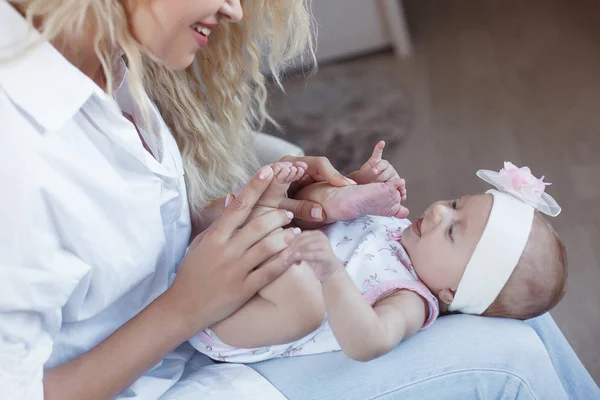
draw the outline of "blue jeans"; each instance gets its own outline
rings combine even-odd
[[[600,390],[583,366],[550,316],[546,315],[527,322],[458,315],[442,317],[431,327],[399,345],[393,352],[367,363],[354,362],[340,352],[319,355],[270,360],[250,366],[265,377],[291,400],[308,399],[355,400],[378,399],[509,399],[600,399]]]

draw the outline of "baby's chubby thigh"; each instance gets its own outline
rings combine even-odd
[[[298,338],[310,333],[318,328],[325,318],[325,308],[321,285],[311,267],[308,263],[303,261],[299,264],[295,264],[290,267],[277,279],[272,283],[264,288],[259,293],[260,296],[274,304],[280,311],[288,315],[290,325],[298,326],[299,334]]]
[[[325,317],[324,304],[320,284],[310,266],[305,263],[291,266],[275,281],[261,290],[241,308],[234,314],[211,327],[215,335],[225,344],[240,349],[257,349],[294,342],[318,329]]]

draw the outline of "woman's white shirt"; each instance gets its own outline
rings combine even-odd
[[[35,39],[38,35],[29,29],[24,19],[4,0],[0,0],[0,88],[0,243],[0,393],[10,393],[10,398],[42,398],[43,369],[63,363],[89,350],[144,308],[168,287],[187,248],[191,229],[181,156],[175,141],[153,106],[150,126],[139,125],[141,132],[154,154],[145,150],[134,126],[121,113],[126,111],[139,121],[140,112],[134,105],[127,86],[127,72],[123,63],[115,102],[46,42],[21,58],[4,61],[14,53],[14,43]],[[150,386],[141,392],[160,394],[171,385],[163,383],[155,391]]]

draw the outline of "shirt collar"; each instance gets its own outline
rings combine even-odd
[[[34,43],[40,36],[15,9],[4,0],[0,0],[0,87],[12,101],[47,131],[56,131],[71,119],[94,93],[105,96],[103,91],[89,78],[67,60],[49,42],[43,42],[21,56],[19,52],[25,44]]]

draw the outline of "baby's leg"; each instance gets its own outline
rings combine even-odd
[[[233,315],[211,327],[217,336],[225,343],[233,347],[246,348],[256,348],[272,345],[289,343],[299,339],[317,329],[321,324],[325,316],[324,305],[321,289],[321,285],[308,264],[304,263],[291,267],[278,279],[263,289]]]
[[[317,183],[307,186],[296,194],[297,199],[314,201],[322,205],[327,216],[326,222],[343,221],[353,219],[364,215],[393,216],[400,218],[408,217],[407,210],[401,204],[401,188],[397,185],[403,185],[404,181],[394,181],[373,183],[340,187],[334,187],[324,182]]]

